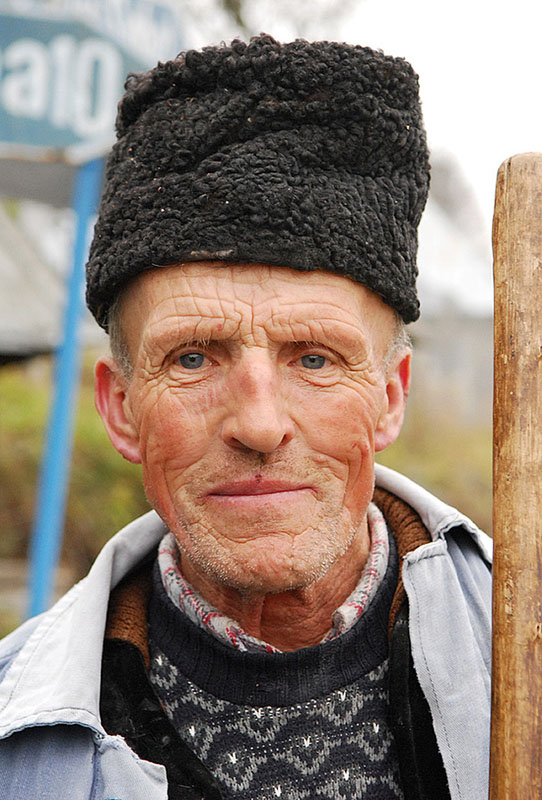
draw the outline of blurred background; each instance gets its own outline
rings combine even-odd
[[[403,436],[378,460],[403,472],[460,509],[490,533],[491,524],[492,285],[491,280],[491,222],[496,171],[502,160],[515,153],[541,149],[542,111],[539,95],[541,73],[538,36],[542,13],[530,0],[469,2],[462,0],[443,5],[424,0],[160,0],[0,0],[0,475],[0,634],[14,627],[27,614],[29,572],[27,564],[36,517],[37,487],[58,376],[54,361],[65,334],[66,285],[72,270],[76,221],[81,218],[72,187],[82,164],[103,154],[112,141],[114,110],[127,70],[147,68],[183,49],[268,31],[277,38],[337,39],[373,47],[409,60],[420,75],[421,94],[432,159],[431,195],[420,230],[419,275],[422,318],[410,328],[415,348],[413,386]],[[73,448],[66,444],[71,463],[56,588],[58,594],[84,575],[104,542],[123,525],[148,509],[137,467],[127,464],[110,446],[92,401],[93,362],[108,343],[85,311],[81,331],[81,349],[74,366],[75,412]]]

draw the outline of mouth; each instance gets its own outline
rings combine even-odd
[[[236,481],[231,481],[214,487],[207,495],[209,497],[224,498],[247,497],[255,497],[265,495],[291,494],[302,491],[313,490],[313,487],[305,483],[296,483],[287,481],[263,479],[257,477],[248,480]]]

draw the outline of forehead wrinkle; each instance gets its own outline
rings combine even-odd
[[[216,286],[214,292],[201,291],[203,287],[198,287],[199,292],[191,291],[173,291],[166,297],[155,303],[150,315],[149,326],[153,327],[172,317],[180,319],[212,319],[222,322],[240,316],[235,307],[235,300],[226,298],[218,292]],[[166,304],[165,312],[161,314],[160,310]],[[167,304],[172,304],[172,309],[167,308]]]
[[[315,313],[319,316],[325,315],[342,321],[346,313],[356,321],[362,319],[362,315],[358,312],[357,304],[349,304],[345,297],[340,297],[335,300],[329,297],[325,297],[325,290],[321,289],[318,293],[310,292],[306,293],[301,296],[290,296],[285,300],[284,296],[278,290],[274,292],[274,297],[280,310],[284,310],[285,313],[298,313],[305,319],[307,315],[306,309],[308,308],[310,312],[309,317],[314,317]],[[324,295],[325,299],[321,299]]]
[[[162,290],[162,296],[151,298],[151,309],[148,327],[151,340],[155,335],[167,339],[227,339],[239,333],[241,339],[247,343],[264,343],[264,339],[283,341],[287,330],[290,340],[322,341],[354,354],[375,349],[377,328],[373,317],[380,301],[361,286],[345,292],[343,286],[330,285],[330,289],[338,289],[337,295],[326,296],[324,279],[318,291],[314,283],[308,285],[302,295],[287,292],[287,286],[300,280],[298,274],[290,275],[287,269],[276,276],[272,270],[240,270],[228,269],[219,274],[176,274],[168,277]],[[172,310],[167,307],[171,302]]]

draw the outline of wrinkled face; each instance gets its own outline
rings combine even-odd
[[[355,537],[366,537],[365,515],[373,490],[374,452],[393,441],[402,421],[405,381],[399,364],[386,372],[382,363],[394,331],[394,314],[376,295],[346,278],[321,271],[308,273],[260,265],[222,265],[209,263],[168,267],[143,273],[127,288],[121,309],[122,326],[134,367],[132,379],[125,380],[111,360],[98,365],[97,402],[114,445],[130,460],[142,462],[147,498],[177,538],[184,559],[213,581],[249,591],[276,592],[305,587],[323,575],[351,545]]]

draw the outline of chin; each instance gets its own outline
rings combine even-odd
[[[182,554],[188,558],[197,574],[206,576],[215,586],[222,585],[246,594],[277,594],[283,592],[305,590],[323,578],[347,551],[358,530],[353,526],[349,528],[336,519],[319,520],[319,525],[297,534],[267,532],[241,541],[231,541],[223,532],[189,524],[179,516],[173,530]]]
[[[321,573],[302,576],[297,574],[292,576],[284,575],[279,577],[259,574],[251,578],[243,577],[239,580],[232,579],[229,585],[241,592],[245,593],[268,594],[278,594],[286,592],[299,591],[307,589],[324,575],[325,571]]]
[[[204,567],[207,573],[214,573],[214,578],[224,585],[243,593],[270,594],[305,590],[324,577],[329,570],[341,556],[343,551],[338,551],[321,553],[318,561],[314,560],[314,551],[311,559],[301,563],[298,558],[296,568],[292,568],[292,559],[270,558],[268,553],[264,559],[247,560],[239,564],[233,560],[225,559],[218,563],[211,564],[208,558]]]

